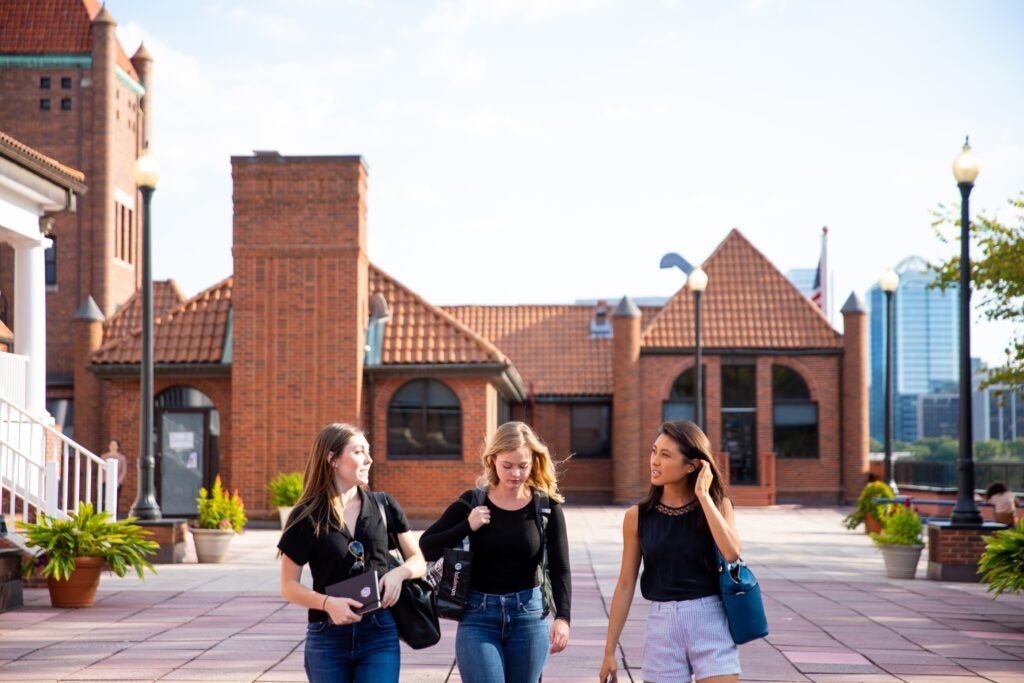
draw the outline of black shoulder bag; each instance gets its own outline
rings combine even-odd
[[[441,635],[440,625],[434,605],[433,590],[430,584],[422,578],[403,580],[399,600],[391,608],[400,639],[414,649],[420,649],[432,646],[439,642]],[[386,503],[382,493],[374,493],[374,498],[380,511],[387,532],[388,529],[387,515],[382,500]],[[403,563],[392,552],[387,552],[389,570]],[[401,556],[401,547],[398,541],[397,535],[388,531],[389,547],[393,545]]]
[[[426,579],[435,589],[434,595],[436,609],[439,617],[458,621],[462,618],[468,596],[473,560],[473,554],[470,548],[470,539],[467,534],[457,548],[445,548],[442,557],[428,567]],[[472,503],[462,500],[469,508],[486,504],[486,490],[478,488],[474,492]]]

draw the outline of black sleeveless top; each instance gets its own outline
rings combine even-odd
[[[648,511],[638,510],[638,533],[643,560],[643,569],[640,580],[641,595],[649,601],[681,601],[719,594],[714,541],[703,514],[698,500],[679,508],[671,508],[658,503]]]

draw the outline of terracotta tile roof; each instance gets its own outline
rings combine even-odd
[[[231,307],[232,278],[230,277],[165,313],[154,321],[154,362],[182,364],[189,363],[218,363],[222,361]],[[103,344],[92,356],[93,364],[133,364],[141,362],[141,327],[137,325],[128,334],[113,338]],[[156,296],[154,287],[154,310]]]
[[[108,341],[135,333],[141,325],[142,319],[141,291],[137,291],[109,317],[104,324],[104,344]],[[153,282],[153,310],[155,319],[178,307],[186,300],[173,279]]]
[[[369,294],[378,292],[385,296],[393,318],[384,326],[381,358],[382,364],[508,363],[509,359],[492,343],[444,310],[429,303],[372,264],[369,269]]]
[[[52,172],[60,179],[72,185],[76,191],[83,191],[85,187],[81,187],[85,177],[82,172],[65,165],[45,155],[12,137],[0,131],[0,152],[6,152],[25,159]]]
[[[91,54],[91,23],[102,7],[97,0],[4,0],[0,5],[0,54]],[[119,41],[115,41],[118,65],[137,82],[141,81]]]
[[[841,347],[841,337],[830,325],[820,309],[796,289],[775,266],[738,231],[733,229],[702,266],[709,276],[709,284],[702,298],[702,341],[705,348],[784,349],[828,349]],[[692,348],[694,344],[694,306],[692,291],[684,285],[643,331],[642,348]]]
[[[593,305],[532,305],[498,306],[467,305],[443,307],[447,311],[490,340],[510,357],[529,391],[538,395],[606,395],[612,393],[612,338],[590,338],[590,324],[596,311]],[[615,305],[610,303],[608,307],[609,322]]]

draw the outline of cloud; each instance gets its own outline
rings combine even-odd
[[[442,132],[453,135],[459,135],[472,140],[510,138],[523,141],[538,141],[547,138],[546,128],[538,123],[505,112],[491,106],[482,106],[464,110],[446,108],[436,109],[433,116],[434,125]]]
[[[474,85],[482,81],[488,70],[488,62],[480,53],[469,50],[451,41],[443,41],[430,50],[420,70],[425,77],[445,81],[452,85],[461,86]]]
[[[426,17],[416,30],[427,34],[462,35],[481,25],[512,19],[517,19],[533,23],[584,14],[598,7],[609,4],[609,0],[455,0],[441,3],[438,8]]]

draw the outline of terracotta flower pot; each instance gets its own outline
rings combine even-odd
[[[873,516],[869,514],[864,518],[865,533],[880,533],[882,530],[882,524]]]
[[[100,580],[101,573],[105,565],[105,560],[100,557],[75,557],[75,568],[67,580],[60,580],[50,577],[47,581],[52,606],[64,608],[83,608],[92,606]]]

